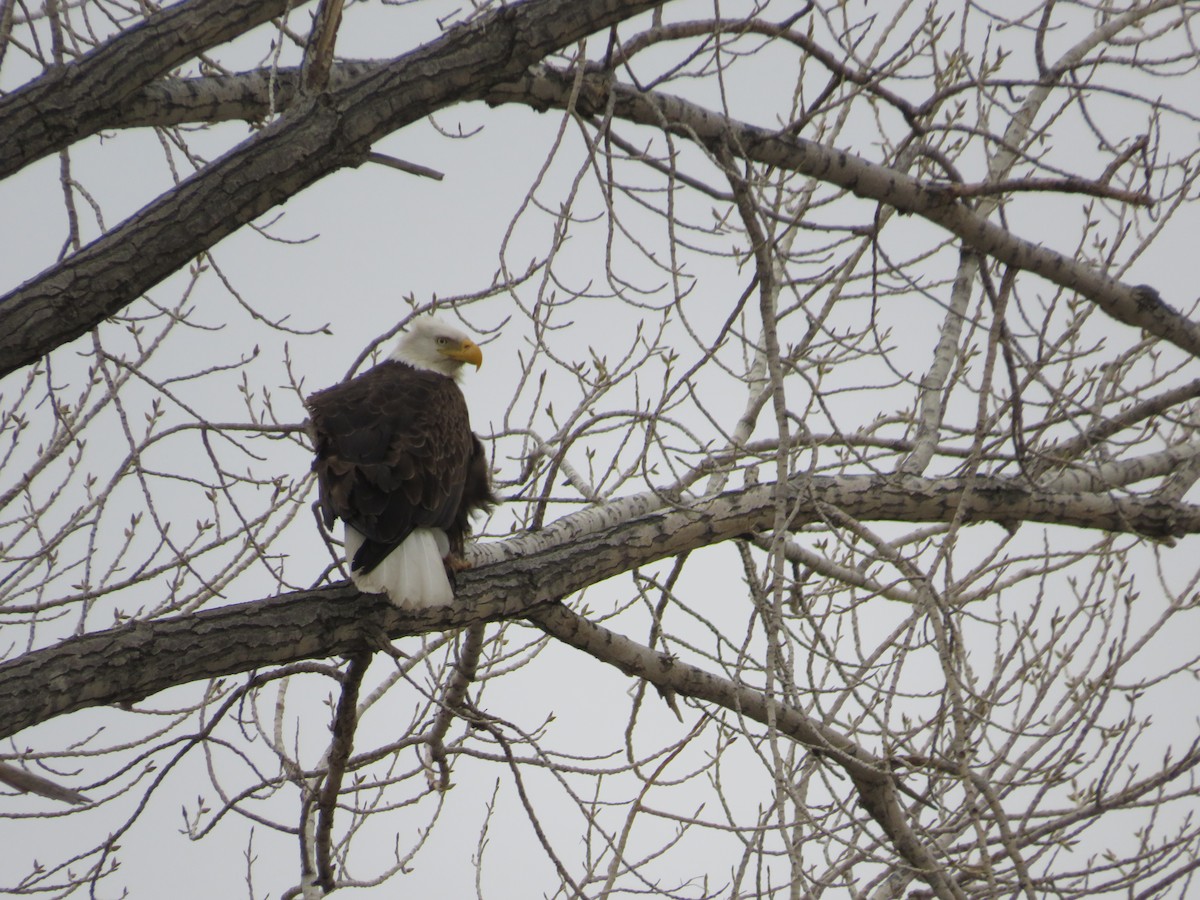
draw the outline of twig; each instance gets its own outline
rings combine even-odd
[[[410,174],[426,177],[439,181],[444,180],[444,174],[434,169],[372,151],[367,156],[367,161],[376,163],[400,170]]]

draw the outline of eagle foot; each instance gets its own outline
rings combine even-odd
[[[443,565],[452,589],[457,593],[457,573],[471,569],[470,564],[453,553],[449,553],[443,560]]]

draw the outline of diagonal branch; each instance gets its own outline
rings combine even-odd
[[[500,82],[512,80],[547,55],[657,4],[650,0],[527,0],[478,18],[336,90],[303,100],[274,122],[94,242],[0,300],[0,377],[35,361],[54,348],[86,332],[243,225],[334,171],[363,163],[376,140],[450,104],[474,98]]]
[[[22,793],[32,793],[51,799],[77,804],[88,803],[88,798],[79,792],[61,785],[48,779],[8,763],[0,762],[0,782]]]
[[[115,112],[131,95],[172,69],[206,51],[284,13],[290,0],[186,0],[163,8],[67,66],[54,69],[0,99],[0,160],[0,178],[5,178],[29,164],[105,127]]]
[[[1031,272],[1090,299],[1112,318],[1153,334],[1194,355],[1200,355],[1200,326],[1164,303],[1152,287],[1127,285],[1085,263],[1022,239],[957,200],[945,186],[931,184],[842,150],[740,121],[672,95],[640,91],[631,86],[614,83],[606,73],[594,72],[577,85],[575,76],[543,65],[514,84],[502,84],[485,97],[491,103],[514,102],[545,108],[564,108],[570,103],[583,114],[598,114],[609,109],[614,117],[677,134],[702,145],[716,156],[725,145],[749,161],[804,174],[849,191],[856,196],[890,206],[902,213],[920,216],[957,236],[966,245],[1019,270]]]
[[[529,614],[528,619],[550,635],[634,677],[643,678],[663,690],[713,703],[773,728],[836,763],[851,778],[863,806],[884,831],[903,858],[915,868],[940,897],[962,897],[966,896],[910,827],[909,817],[899,802],[899,789],[887,762],[876,757],[845,736],[766,693],[692,666],[666,653],[653,650],[590,621],[561,605],[542,606]]]

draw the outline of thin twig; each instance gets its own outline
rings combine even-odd
[[[434,169],[386,155],[378,152],[372,151],[367,156],[367,161],[387,166],[407,173],[440,181],[445,177],[443,173]]]

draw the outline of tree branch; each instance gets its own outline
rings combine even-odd
[[[31,362],[112,315],[173,270],[253,218],[331,172],[367,160],[373,141],[437,109],[478,96],[492,104],[515,103],[538,109],[569,108],[575,75],[547,65],[513,76],[568,40],[519,48],[524,67],[505,60],[502,46],[519,28],[496,24],[496,15],[450,32],[441,39],[389,63],[338,63],[331,70],[326,102],[298,100],[299,71],[281,70],[274,85],[277,107],[289,110],[273,124],[66,261],[0,299],[0,377]],[[838,149],[741,122],[673,96],[614,83],[605,73],[584,77],[574,105],[582,114],[606,110],[610,90],[614,96],[613,115],[634,123],[667,130],[714,149],[725,146],[746,160],[799,172],[937,224],[975,250],[1088,297],[1112,317],[1200,356],[1200,326],[1164,303],[1152,287],[1126,285],[1080,261],[1017,237],[960,202],[942,185],[932,185]],[[268,76],[262,72],[153,84],[88,126],[92,128],[254,118],[267,114]],[[594,29],[600,13],[569,30],[572,41]],[[598,0],[592,5],[640,8],[654,4]],[[422,75],[426,66],[447,73],[434,84]],[[533,0],[513,10],[567,0]],[[633,14],[635,10],[607,12],[609,20]],[[472,77],[483,87],[474,94],[467,87]]]
[[[301,71],[301,80],[304,92],[310,94],[325,90],[328,85],[337,33],[342,19],[344,0],[321,0],[305,50]]]
[[[182,63],[285,12],[290,0],[186,0],[166,7],[67,66],[53,69],[0,99],[0,133],[7,136],[0,144],[0,178],[5,178],[34,161],[55,152],[107,126],[116,111],[134,93]]]
[[[53,781],[8,763],[0,762],[0,782],[20,792],[36,794],[47,798],[75,804],[81,804],[89,802],[88,798],[79,792],[60,785]]]
[[[364,162],[374,141],[452,103],[474,98],[499,82],[513,80],[548,54],[656,5],[654,0],[531,0],[496,10],[358,78],[343,87],[297,103],[280,118],[94,242],[0,300],[0,377],[40,358],[54,348],[85,333],[238,228],[334,171]]]
[[[331,728],[332,740],[327,755],[327,771],[317,799],[317,822],[315,832],[315,849],[318,883],[327,893],[336,887],[333,859],[333,821],[344,775],[353,748],[354,736],[357,726],[357,703],[362,680],[371,661],[371,652],[363,651],[352,656],[347,667],[337,708]]]
[[[562,605],[557,604],[533,610],[527,618],[550,635],[634,677],[643,678],[662,690],[710,702],[771,727],[835,762],[852,779],[862,805],[885,832],[900,855],[915,868],[940,897],[961,897],[965,896],[909,825],[909,817],[899,802],[898,787],[887,762],[876,757],[845,736],[775,698],[743,684],[711,674],[663,652],[657,652],[585,619]]]
[[[450,788],[450,770],[444,743],[445,737],[454,718],[461,715],[468,689],[476,677],[484,639],[484,624],[476,623],[464,630],[457,660],[442,693],[440,707],[435,719],[426,736],[429,756],[429,781],[436,789],[444,791]]]
[[[703,145],[716,155],[723,145],[750,161],[804,174],[848,190],[856,196],[891,206],[902,213],[917,215],[953,233],[968,246],[1020,270],[1031,272],[1093,301],[1111,317],[1166,340],[1193,355],[1200,355],[1200,326],[1164,303],[1152,287],[1127,285],[1082,262],[1020,238],[961,203],[941,185],[928,184],[889,167],[870,162],[847,151],[745,123],[677,97],[614,83],[606,73],[596,72],[585,77],[577,89],[574,75],[543,65],[514,84],[502,83],[485,96],[489,103],[516,102],[543,108],[565,108],[571,101],[582,114],[597,114],[611,108],[611,115],[638,124],[666,130]]]
[[[362,595],[345,583],[156,621],[135,623],[75,638],[0,665],[0,737],[6,737],[50,718],[92,706],[133,702],[173,686],[301,660],[351,654],[402,637],[473,624],[528,616],[533,609],[640,566],[772,526],[775,512],[774,482],[611,522],[599,510],[588,509],[553,524],[552,529],[474,548],[475,567],[458,575],[458,602],[453,608],[415,613],[399,610],[380,596]],[[981,478],[966,480],[869,476],[811,477],[800,475],[789,480],[793,529],[822,520],[822,505],[839,508],[858,521],[967,522],[997,521],[1010,526],[1025,521],[1164,537],[1200,533],[1200,506],[1097,494],[1038,492],[1013,479]]]

